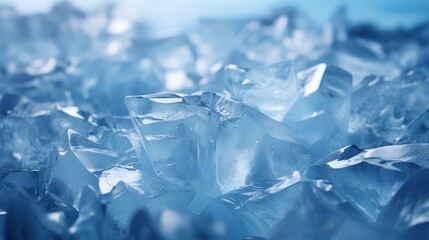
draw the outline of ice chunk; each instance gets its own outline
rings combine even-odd
[[[350,142],[362,148],[370,148],[377,147],[394,143],[403,136],[407,126],[424,111],[429,108],[426,94],[429,89],[429,84],[427,75],[424,71],[418,70],[411,70],[399,78],[388,81],[382,77],[374,77],[368,78],[353,92],[351,107],[351,114],[349,128]],[[401,99],[396,96],[403,96]]]
[[[322,63],[313,67],[298,73],[298,80],[303,90],[299,100],[291,108],[287,113],[284,120],[291,128],[300,133],[302,137],[311,147],[310,147],[314,156],[321,157],[347,144],[347,133],[350,108],[350,102],[352,87],[352,76],[340,68]]]
[[[380,224],[400,232],[407,232],[410,228],[412,232],[408,232],[406,236],[410,236],[412,234],[419,236],[427,236],[429,233],[427,227],[422,227],[429,223],[428,207],[429,201],[429,194],[426,187],[429,182],[429,171],[427,168],[416,173],[407,179],[387,206],[382,211],[378,221]]]
[[[76,157],[71,149],[67,137],[62,143],[50,161],[52,166],[50,170],[50,174],[48,180],[48,192],[55,197],[60,199],[66,203],[77,207],[82,193],[85,188],[88,185],[98,192],[99,192],[99,180],[97,176],[93,174],[86,168],[82,164]],[[69,170],[73,168],[73,172]]]
[[[102,192],[106,193],[105,197],[107,204],[107,213],[113,221],[114,226],[118,227],[123,235],[132,217],[140,208],[147,208],[154,217],[165,208],[187,209],[194,196],[193,192],[173,186],[149,173],[143,173],[138,170],[121,167],[116,167],[103,172],[100,178],[100,187]]]
[[[7,199],[12,199],[18,195],[23,195],[35,199],[43,195],[43,186],[38,185],[42,183],[42,180],[39,171],[33,170],[14,170],[16,171],[11,171],[3,175],[1,181],[1,186],[7,189],[9,193],[5,195],[1,202],[5,201]]]
[[[232,95],[236,99],[257,109],[268,116],[278,121],[282,121],[287,112],[299,97],[299,90],[295,72],[291,62],[281,62],[247,70],[238,68],[236,65],[229,65],[225,67],[225,76],[227,84],[227,89]]]
[[[10,159],[10,161],[4,161],[10,166],[19,166],[32,168],[36,169],[47,166],[48,157],[52,152],[56,150],[61,143],[62,137],[67,134],[67,129],[72,128],[78,132],[85,138],[89,138],[98,144],[107,146],[111,149],[118,152],[122,155],[131,151],[132,146],[125,134],[126,130],[120,129],[116,129],[112,126],[110,130],[105,127],[105,121],[83,111],[75,106],[64,107],[51,103],[36,103],[25,97],[14,94],[4,93],[0,100],[0,106],[2,110],[0,121],[2,132],[0,138],[4,144],[0,148],[0,155],[6,159]]]
[[[428,143],[429,141],[429,109],[427,109],[427,110],[423,112],[418,116],[411,122],[410,123],[405,130],[403,135],[408,139],[407,141],[411,142]]]
[[[120,153],[111,150],[89,140],[80,135],[76,132],[72,130],[68,130],[68,138],[70,149],[83,166],[85,166],[88,170],[92,172],[104,170],[113,167],[115,164],[120,162]]]
[[[295,201],[294,205],[276,225],[272,232],[270,239],[294,239],[298,240],[303,239],[333,239],[337,240],[344,239],[359,239],[363,238],[376,240],[387,236],[394,240],[393,233],[364,222],[360,214],[345,200],[335,192],[331,185],[319,180],[312,184],[306,183],[302,188],[302,192],[299,197],[299,201]]]
[[[285,177],[274,181],[258,184],[232,191],[213,200],[209,203],[202,213],[203,216],[209,216],[213,218],[222,220],[228,228],[226,238],[231,239],[241,239],[247,236],[254,236],[267,237],[270,231],[279,220],[289,211],[293,208],[294,203],[298,201],[304,184],[298,183],[301,178],[298,172],[290,178]]]
[[[353,75],[353,86],[357,86],[367,77],[372,75],[383,76],[387,79],[391,80],[400,76],[401,72],[400,68],[394,60],[385,58],[385,53],[381,44],[367,39],[348,39],[350,40],[339,43],[334,49],[337,51],[332,51],[326,56],[322,57],[321,61],[336,65],[345,70]]]
[[[248,184],[286,175],[292,175],[293,171],[305,172],[310,161],[307,149],[303,147],[293,133],[285,126],[266,117],[252,108],[210,93],[202,93],[189,96],[168,94],[128,97],[126,103],[153,168],[158,176],[172,183],[188,187],[203,195],[206,201],[209,196],[213,197],[216,192],[215,182],[219,184],[222,192],[227,192]],[[208,186],[211,192],[207,194]]]
[[[79,218],[75,221],[73,225],[68,231],[77,239],[102,239],[102,226],[105,214],[104,210],[104,206],[101,202],[98,195],[94,190],[87,186],[83,191],[80,199],[79,206]]]
[[[389,146],[374,149],[362,150],[354,146],[349,146],[345,148],[341,149],[318,161],[313,164],[309,171],[309,176],[326,179],[330,181],[334,187],[338,192],[342,196],[367,216],[369,220],[375,222],[378,218],[383,207],[387,206],[397,191],[409,176],[423,167],[427,166],[426,156],[427,148],[426,144],[421,145],[418,144],[414,145],[407,145]]]
[[[219,123],[216,120],[217,115],[209,115],[208,110],[204,109],[199,112],[198,107],[187,104],[182,97],[171,94],[142,97],[128,97],[126,100],[127,106],[135,123],[136,129],[145,148],[155,173],[168,181],[182,186],[189,185],[191,181],[197,177],[199,169],[203,168],[214,167],[214,163],[210,163],[210,153],[214,151],[214,139],[216,136]],[[207,176],[214,176],[208,172]]]

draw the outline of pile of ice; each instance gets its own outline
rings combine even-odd
[[[340,12],[323,25],[314,24],[297,10],[279,10],[264,18],[243,20],[204,19],[179,35],[154,36],[143,23],[127,19],[112,6],[87,13],[63,1],[46,14],[21,15],[9,7],[0,7],[0,239],[336,239],[425,239],[429,233],[429,23],[405,30],[383,30],[371,25],[354,25]]]

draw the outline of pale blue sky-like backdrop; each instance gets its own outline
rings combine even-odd
[[[231,18],[255,16],[259,16],[267,13],[270,9],[277,8],[284,5],[290,5],[298,7],[312,19],[317,22],[322,22],[328,18],[333,12],[341,6],[346,6],[349,18],[354,21],[361,22],[371,22],[383,27],[409,27],[421,22],[429,18],[429,0],[317,0],[127,0],[117,1],[95,0],[72,0],[71,2],[80,7],[89,10],[106,3],[112,2],[116,2],[130,10],[130,15],[152,23],[160,30],[166,30],[174,28],[181,28],[188,25],[201,17],[216,17]],[[0,0],[1,4],[12,4],[21,12],[25,13],[47,11],[56,0]]]

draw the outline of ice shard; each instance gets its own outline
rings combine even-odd
[[[310,169],[308,176],[330,180],[337,192],[367,216],[369,220],[374,222],[378,220],[381,210],[388,205],[396,193],[408,178],[417,171],[428,166],[427,156],[427,144],[412,144],[408,145],[397,145],[365,150],[361,150],[355,146],[349,146],[339,150],[320,160],[314,163]],[[349,179],[346,181],[342,180],[345,178]]]
[[[75,239],[102,239],[103,235],[102,232],[103,221],[104,223],[105,211],[104,206],[100,200],[97,192],[90,188],[91,187],[86,187],[83,191],[82,196],[80,199],[78,209],[79,207],[79,216],[70,228],[69,231]]]
[[[428,169],[424,169],[411,176],[401,187],[391,201],[382,211],[378,220],[379,224],[383,225],[405,234],[406,238],[411,238],[412,235],[422,237],[427,235],[429,232],[427,226],[429,222],[427,205],[429,200],[429,195],[426,187],[428,183],[429,179],[428,175],[429,171]]]
[[[327,239],[331,240],[350,239],[370,239],[374,240],[386,237],[390,239],[395,239],[394,231],[386,229],[366,223],[362,215],[346,200],[339,195],[331,185],[320,180],[312,184],[306,183],[302,188],[302,192],[299,197],[300,201],[295,202],[294,205],[275,226],[271,234],[269,239],[294,239],[298,240],[311,239]]]
[[[293,209],[294,203],[298,201],[301,194],[302,188],[305,183],[300,183],[301,177],[297,171],[293,176],[280,178],[281,179],[266,182],[245,187],[232,191],[213,200],[209,203],[202,213],[203,216],[208,216],[216,219],[220,219],[228,228],[226,234],[226,238],[231,239],[241,239],[247,236],[267,237],[274,226],[287,212]]]
[[[350,102],[352,90],[352,76],[347,72],[337,67],[322,63],[305,70],[298,73],[298,80],[303,92],[299,100],[293,105],[284,118],[285,123],[297,132],[301,133],[302,138],[306,141],[315,157],[321,157],[341,147],[345,146],[347,142],[348,122],[350,111]]]
[[[65,139],[59,147],[56,153],[52,154],[50,161],[51,168],[50,169],[50,173],[47,178],[48,188],[49,194],[61,200],[66,203],[77,207],[82,193],[85,188],[88,185],[99,193],[99,180],[97,176],[89,171],[75,156],[70,148],[68,139]],[[69,170],[73,168],[73,172]]]
[[[160,177],[174,184],[189,187],[200,194],[209,191],[205,197],[205,202],[216,195],[218,191],[227,192],[248,184],[288,175],[292,175],[294,171],[305,172],[308,166],[310,159],[308,151],[300,142],[289,128],[268,118],[260,113],[249,107],[211,93],[203,93],[187,96],[164,94],[130,97],[126,99],[126,103],[155,173]]]
[[[233,98],[253,107],[270,117],[278,121],[282,121],[289,110],[299,97],[299,89],[295,71],[292,62],[280,62],[274,64],[248,69],[250,70],[241,69],[234,65],[230,65],[226,66],[224,72],[227,83],[227,90],[232,93]]]
[[[407,125],[418,123],[411,123],[428,108],[426,91],[427,92],[429,88],[429,84],[427,74],[424,70],[415,69],[407,72],[395,79],[388,80],[380,76],[378,77],[374,76],[366,78],[355,90],[352,97],[350,122],[349,125],[349,141],[358,146],[364,148],[372,148],[396,143],[406,132]],[[403,96],[401,99],[396,96]]]

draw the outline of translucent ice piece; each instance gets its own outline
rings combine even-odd
[[[353,75],[353,86],[359,85],[366,77],[372,75],[383,76],[390,80],[397,78],[401,73],[400,67],[398,66],[396,62],[390,59],[385,59],[385,53],[381,44],[369,40],[357,39],[351,39],[348,41],[343,42],[337,46],[337,51],[333,51],[331,58],[328,62],[336,65],[347,71]]]
[[[407,127],[404,132],[404,136],[406,137],[412,142],[426,143],[429,142],[429,109],[428,109],[422,113],[413,120]]]
[[[383,207],[387,206],[395,194],[404,182],[411,174],[420,169],[427,166],[426,156],[427,148],[426,144],[397,145],[365,150],[361,150],[354,146],[349,146],[339,150],[313,164],[309,171],[309,175],[318,178],[323,178],[329,180],[340,194],[352,204],[367,216],[370,221],[376,221]]]
[[[241,69],[234,65],[229,65],[225,67],[225,76],[227,84],[227,90],[231,92],[232,96],[236,99],[257,109],[268,116],[278,121],[282,121],[287,112],[298,98],[299,94],[298,84],[296,78],[296,74],[291,62],[282,62],[250,69],[249,70]]]
[[[144,207],[144,203],[140,197],[138,192],[130,188],[123,182],[119,182],[110,194],[110,199],[108,201],[106,210],[108,215],[123,233],[131,220],[132,216],[136,213],[138,209]]]
[[[171,94],[160,94],[146,97],[127,97],[126,103],[133,119],[141,140],[145,148],[155,173],[168,181],[178,185],[190,185],[193,179],[197,177],[201,168],[215,167],[214,163],[210,163],[210,155],[214,150],[214,139],[217,133],[219,123],[218,116],[209,114],[208,110],[200,108],[186,103],[184,98],[180,96]],[[214,176],[208,172],[208,176]]]
[[[206,194],[213,196],[213,192],[207,193],[208,185],[211,192],[216,181],[220,186],[222,192],[227,192],[248,184],[286,175],[291,175],[295,171],[305,172],[310,161],[308,151],[287,127],[268,118],[254,109],[211,93],[202,93],[188,96],[168,94],[128,97],[126,103],[142,142],[147,152],[151,163],[157,175],[172,183],[190,187],[200,194]]]
[[[124,234],[127,227],[136,211],[141,208],[147,208],[154,217],[167,207],[181,209],[186,209],[194,196],[193,192],[174,187],[162,180],[150,174],[124,166],[125,167],[115,167],[103,172],[100,177],[100,186],[101,192],[106,194],[107,210],[109,217],[112,221],[114,227],[119,229],[118,231]]]
[[[311,239],[333,239],[337,240],[346,239],[370,239],[375,240],[388,236],[393,239],[393,235],[391,232],[372,226],[364,221],[361,214],[356,211],[350,204],[337,194],[331,185],[320,180],[311,184],[307,183],[302,187],[302,191],[298,201],[295,201],[294,205],[276,225],[272,232],[270,239],[294,239],[298,240]]]
[[[93,172],[98,171],[105,170],[114,166],[115,164],[120,162],[120,153],[114,151],[104,147],[100,145],[85,138],[73,130],[68,130],[68,140],[70,145],[70,149],[83,166],[85,166],[89,171]]]
[[[60,199],[66,203],[77,207],[82,193],[85,188],[88,185],[99,193],[99,182],[98,177],[90,172],[76,157],[71,149],[70,149],[67,137],[62,143],[56,153],[54,153],[50,164],[52,165],[48,181],[48,192],[53,196]]]
[[[2,186],[6,188],[10,192],[6,195],[5,195],[1,202],[2,202],[11,197],[16,197],[16,193],[22,195],[35,199],[43,194],[44,187],[39,185],[41,182],[39,171],[23,170],[18,170],[20,171],[14,170],[16,171],[11,171],[3,175],[0,182]]]
[[[350,108],[350,102],[352,87],[352,76],[348,73],[341,69],[333,66],[322,63],[313,67],[298,73],[298,80],[303,90],[299,100],[291,108],[285,117],[285,122],[292,128],[301,134],[302,138],[310,145],[313,155],[318,157],[323,156],[347,144],[347,131]]]
[[[399,78],[389,81],[381,77],[373,77],[365,79],[361,84],[354,92],[352,97],[350,123],[349,128],[350,142],[362,148],[372,148],[395,143],[399,138],[403,136],[407,126],[423,112],[429,107],[427,91],[429,90],[429,83],[427,80],[427,74],[423,71],[416,69],[408,72]],[[402,96],[400,99],[396,96]]]
[[[194,195],[193,193],[185,190],[175,189],[171,188],[161,180],[147,176],[141,178],[138,186],[131,187],[121,181],[117,184],[107,196],[107,213],[116,225],[121,231],[125,230],[129,224],[133,215],[141,208],[147,208],[155,216],[161,212],[161,210],[168,207],[180,209],[186,209],[188,205],[191,201]]]
[[[301,178],[297,172],[290,178],[285,178],[273,181],[250,186],[233,191],[211,201],[207,206],[202,213],[203,216],[209,216],[213,218],[222,220],[228,228],[226,238],[231,239],[241,239],[247,236],[254,236],[267,237],[270,231],[274,226],[286,213],[292,209],[295,202],[299,201],[303,185],[302,183],[298,183]]]
[[[422,225],[429,223],[429,211],[428,207],[429,201],[429,194],[426,187],[429,182],[429,171],[427,168],[416,173],[407,179],[387,206],[382,211],[378,220],[380,224],[400,232],[405,232],[410,229],[415,228],[413,229],[419,233],[412,233],[421,236],[427,236],[429,233],[427,228],[421,228]],[[416,229],[419,225],[421,229]]]
[[[36,169],[47,166],[48,157],[61,143],[62,137],[67,135],[67,129],[72,128],[83,136],[98,144],[104,145],[113,150],[118,152],[122,155],[131,151],[132,146],[125,134],[126,130],[111,126],[109,130],[106,127],[106,120],[102,120],[86,112],[82,111],[76,106],[63,107],[52,103],[36,103],[25,97],[14,94],[4,93],[0,100],[0,106],[3,111],[1,114],[0,123],[2,127],[2,134],[0,138],[3,143],[0,147],[0,154],[3,158],[12,160],[4,162],[5,163]],[[119,122],[112,118],[109,122]]]
[[[102,226],[104,218],[104,207],[101,202],[98,195],[94,190],[87,186],[83,191],[82,196],[79,203],[79,217],[70,229],[70,233],[77,239],[102,239]]]

